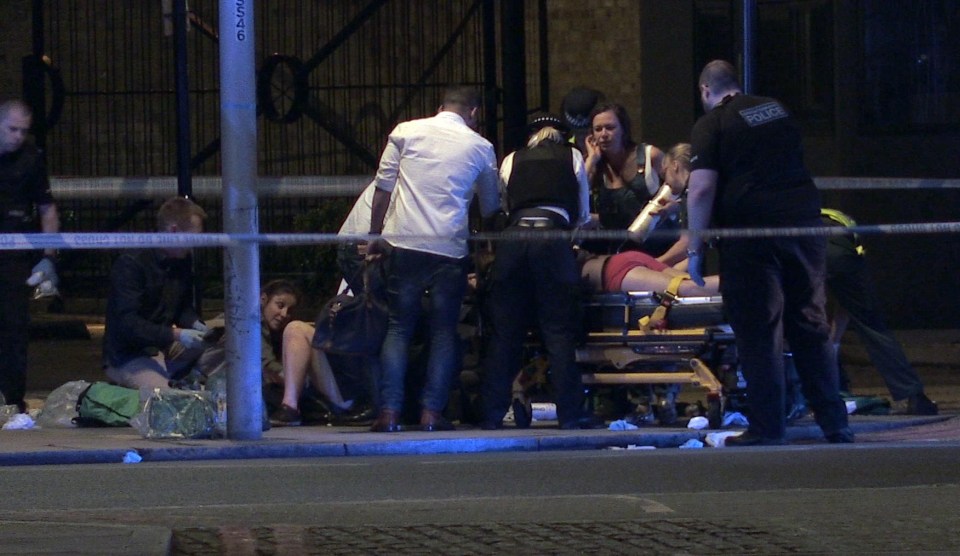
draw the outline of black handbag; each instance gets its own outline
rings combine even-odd
[[[371,268],[366,268],[364,272],[365,291],[358,294],[342,293],[325,303],[318,316],[315,325],[315,332],[312,342],[313,347],[328,353],[355,355],[378,355],[387,330],[388,311],[386,304],[376,293],[371,293],[369,275]]]

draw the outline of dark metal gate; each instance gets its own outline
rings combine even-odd
[[[260,0],[255,7],[256,22],[259,132],[258,173],[264,176],[373,174],[387,134],[396,122],[434,113],[443,88],[450,84],[471,84],[484,91],[484,134],[498,145],[524,122],[527,113],[550,103],[545,91],[546,0]],[[24,62],[24,87],[27,100],[35,107],[37,140],[47,148],[51,174],[75,176],[168,176],[177,174],[177,110],[173,13],[176,0],[33,0],[33,53]],[[219,109],[218,0],[189,0],[186,47],[191,171],[194,175],[219,175]],[[152,201],[105,200],[61,201],[64,231],[125,231],[150,229]],[[317,197],[300,199],[261,199],[261,231],[335,231],[351,202]],[[333,258],[324,249],[299,248],[263,250],[263,276],[299,276],[311,285]],[[65,255],[66,288],[101,295],[110,255],[90,252],[82,256]],[[210,284],[219,282],[220,255],[215,249],[198,252],[198,269]],[[219,229],[220,207],[208,204],[209,229]]]
[[[259,172],[263,175],[344,175],[372,172],[387,133],[396,122],[433,113],[442,89],[448,84],[473,84],[483,89],[495,112],[524,116],[528,106],[540,106],[540,28],[545,2],[478,0],[316,0],[271,0],[256,2],[256,31],[258,51]],[[176,116],[172,0],[145,2],[138,0],[35,0],[34,63],[25,76],[30,101],[54,108],[40,132],[49,149],[50,167],[54,174],[86,176],[176,175]],[[218,174],[219,116],[218,2],[214,0],[190,0],[187,71],[191,123],[192,167],[195,174]],[[487,135],[500,140],[496,113],[488,115]],[[519,35],[524,42],[508,51]]]

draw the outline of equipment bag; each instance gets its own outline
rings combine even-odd
[[[388,308],[383,296],[384,278],[382,265],[378,263],[366,263],[363,271],[364,291],[355,295],[344,293],[336,296],[325,304],[315,322],[315,333],[312,340],[313,347],[328,353],[351,355],[378,355],[387,331]]]
[[[364,291],[356,296],[348,294],[341,294],[328,301],[322,309],[315,323],[315,333],[311,344],[316,348],[327,353],[362,355],[377,355],[386,334],[387,322],[387,309],[385,304],[376,300]]]
[[[113,426],[129,426],[130,419],[140,411],[140,395],[139,390],[122,387],[103,382],[95,382],[80,394],[77,403],[77,410],[78,416],[73,421],[79,426],[104,427]]]

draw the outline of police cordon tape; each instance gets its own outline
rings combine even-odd
[[[59,200],[143,198],[161,199],[178,194],[177,178],[172,176],[153,177],[96,177],[92,178],[60,177],[51,178],[51,188],[55,198]],[[260,197],[348,197],[358,195],[374,178],[369,175],[348,176],[304,176],[258,177],[256,181],[257,192]],[[814,181],[820,190],[879,190],[960,189],[960,179],[859,177],[815,177]],[[217,176],[196,176],[191,179],[193,195],[198,198],[221,198],[223,193],[222,180]]]
[[[374,236],[327,233],[308,234],[304,233],[250,234],[204,233],[196,234],[164,233],[33,233],[29,234],[0,234],[0,250],[77,249],[191,248],[208,247],[234,247],[257,243],[271,246],[322,245],[371,240]],[[827,236],[839,236],[853,232],[864,235],[960,233],[960,222],[935,222],[874,225],[860,225],[848,228],[836,226],[808,227],[707,229],[697,234],[706,238],[753,238]],[[631,237],[625,230],[524,230],[505,232],[483,232],[471,235],[469,241],[486,241],[568,239],[572,241],[595,240],[627,240]],[[437,240],[437,236],[402,236],[406,239],[423,240]],[[662,235],[655,231],[650,237]],[[384,236],[388,240],[399,236]]]

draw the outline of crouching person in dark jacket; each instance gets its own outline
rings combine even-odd
[[[191,249],[182,247],[166,247],[157,249],[126,251],[116,259],[111,269],[103,348],[103,362],[106,376],[118,385],[150,392],[157,388],[166,389],[171,381],[189,372],[206,347],[203,338],[206,328],[194,307]],[[201,233],[206,215],[203,209],[188,199],[176,197],[163,202],[157,214],[157,231],[173,233]]]

